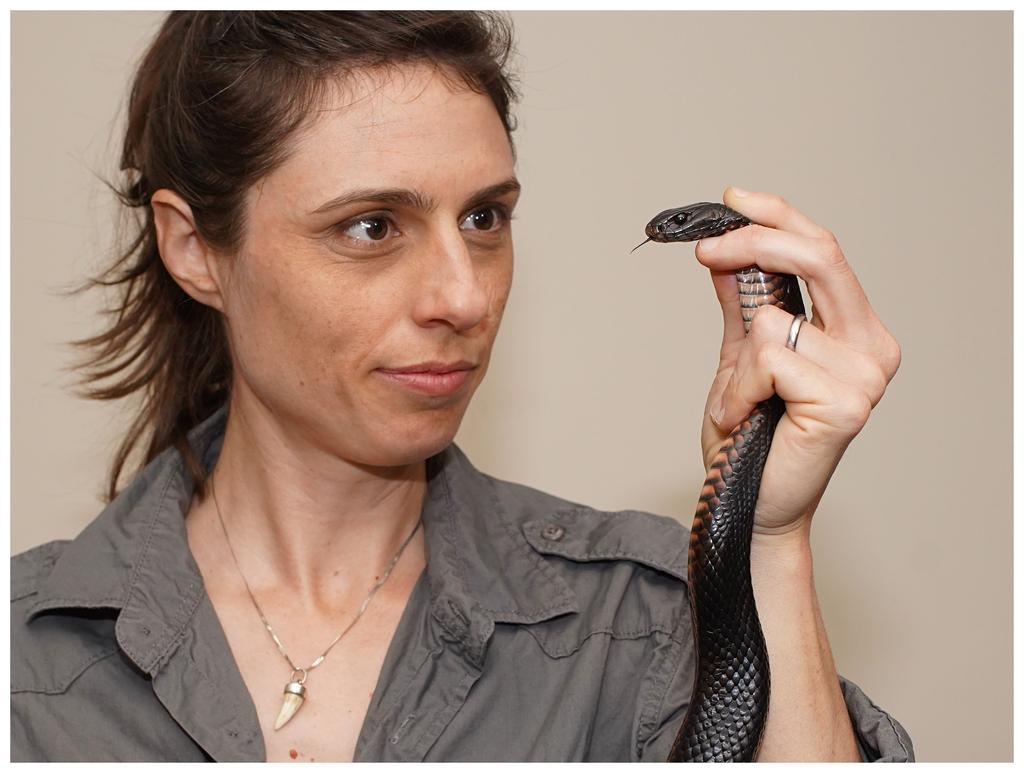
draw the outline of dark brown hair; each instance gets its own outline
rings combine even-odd
[[[243,201],[248,188],[286,159],[287,139],[303,124],[334,82],[355,70],[424,61],[492,100],[510,138],[515,124],[510,109],[517,96],[508,64],[513,50],[512,26],[503,15],[479,12],[171,12],[141,60],[131,88],[121,162],[124,178],[112,187],[133,219],[132,233],[112,264],[78,290],[99,286],[119,290],[106,331],[73,343],[89,355],[80,367],[85,396],[106,401],[133,396],[141,399],[137,414],[112,461],[106,498],[113,499],[129,455],[144,444],[143,465],[172,445],[181,452],[201,495],[206,473],[187,440],[187,432],[228,400],[232,373],[227,338],[219,312],[188,297],[165,269],[159,255],[150,197],[159,188],[173,189],[190,205],[200,237],[216,249],[231,254],[241,244],[245,226]]]

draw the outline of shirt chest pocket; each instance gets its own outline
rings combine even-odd
[[[548,656],[559,658],[573,654],[590,638],[600,635],[617,639],[634,639],[660,632],[681,640],[690,633],[690,615],[685,577],[688,535],[679,523],[673,519],[638,511],[604,512],[585,507],[568,507],[555,510],[522,524],[522,531],[528,543],[565,581],[577,596],[578,611],[525,627]]]

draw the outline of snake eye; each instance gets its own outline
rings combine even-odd
[[[673,218],[674,223],[681,225],[687,221],[688,217],[687,213],[677,213]]]

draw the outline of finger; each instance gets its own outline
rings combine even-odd
[[[728,433],[747,418],[756,405],[777,393],[786,403],[788,417],[801,429],[832,432],[839,441],[851,440],[863,427],[869,417],[871,405],[865,394],[855,387],[840,381],[818,364],[778,343],[760,345],[752,359],[742,367],[738,365],[723,391],[720,416],[713,414],[712,419],[721,432]]]
[[[854,387],[866,395],[874,408],[882,397],[891,378],[880,359],[852,348],[807,322],[798,325],[796,352],[821,367],[838,380]],[[755,354],[758,347],[768,344],[786,343],[795,316],[773,305],[765,305],[756,310],[747,339],[748,355]],[[740,360],[737,364],[738,370],[745,361]]]
[[[730,207],[755,222],[766,226],[814,238],[822,238],[832,235],[828,230],[814,222],[780,196],[768,193],[751,192],[731,186],[724,191],[723,201]]]
[[[735,270],[755,264],[765,272],[798,275],[804,279],[817,314],[829,332],[844,338],[857,339],[862,342],[870,341],[869,335],[875,328],[875,314],[858,279],[834,240],[819,239],[754,224],[738,229],[718,237],[700,240],[695,252],[698,261],[714,271]]]
[[[719,271],[711,270],[712,281],[723,313],[723,358],[727,347],[742,341],[746,337],[746,333],[743,322],[736,276],[734,271]]]

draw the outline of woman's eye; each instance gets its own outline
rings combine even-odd
[[[352,244],[359,243],[365,247],[393,238],[401,234],[389,216],[373,214],[351,219],[336,226],[335,230]],[[467,215],[460,224],[460,229],[481,232],[497,232],[511,217],[509,211],[502,205],[493,204],[476,210]]]
[[[367,217],[343,226],[342,233],[355,240],[368,241],[379,241],[384,239],[388,236],[391,229],[391,224],[387,219],[380,217]]]
[[[504,211],[500,208],[496,206],[490,206],[475,211],[468,215],[463,221],[462,229],[474,229],[478,231],[491,231],[500,227],[502,223],[507,217]]]

